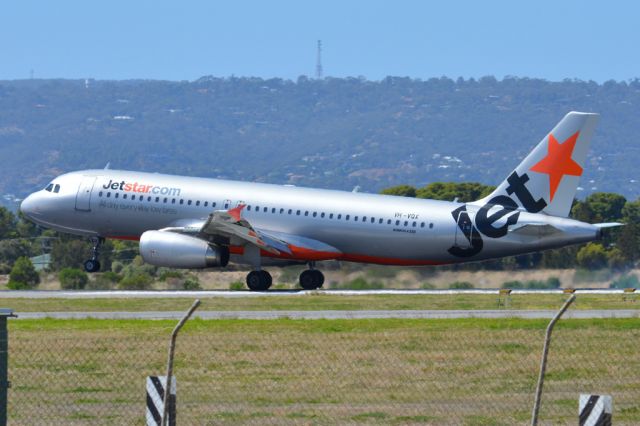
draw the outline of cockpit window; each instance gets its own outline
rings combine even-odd
[[[56,193],[58,193],[60,189],[60,185],[58,184],[57,183],[54,187],[54,188],[53,192]]]
[[[50,184],[46,186],[45,191],[51,192],[54,186],[53,182],[52,184],[51,182]]]

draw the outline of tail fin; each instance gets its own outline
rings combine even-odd
[[[554,216],[567,217],[571,207],[585,163],[588,149],[599,115],[594,113],[569,112],[501,184],[497,188],[494,192],[479,203],[485,203],[499,196],[507,196],[517,203],[519,208],[531,212],[542,212]]]

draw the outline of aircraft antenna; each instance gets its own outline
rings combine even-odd
[[[316,76],[317,79],[322,79],[323,77],[323,70],[321,58],[322,48],[322,41],[318,39],[317,43],[317,47]]]

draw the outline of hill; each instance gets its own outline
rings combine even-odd
[[[594,191],[614,191],[635,200],[640,194],[636,164],[639,148],[640,81],[595,83],[579,81],[553,82],[524,78],[453,80],[446,77],[424,81],[390,76],[380,82],[354,78],[313,80],[302,76],[296,81],[276,79],[204,77],[192,82],[149,81],[41,80],[0,81],[0,190],[5,204],[43,185],[53,176],[69,170],[104,167],[108,161],[115,168],[347,189],[359,185],[368,192],[402,183],[420,187],[431,181],[474,181],[496,185],[564,114],[571,110],[595,111],[602,114],[582,181],[584,195]]]

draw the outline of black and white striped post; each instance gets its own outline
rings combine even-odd
[[[612,426],[612,397],[609,395],[599,395],[581,394],[579,398],[579,426]]]
[[[164,407],[166,384],[166,376],[148,376],[146,384],[146,422],[147,426],[161,426]],[[171,381],[171,389],[167,401],[167,424],[171,426],[176,426],[176,382],[174,376]]]

